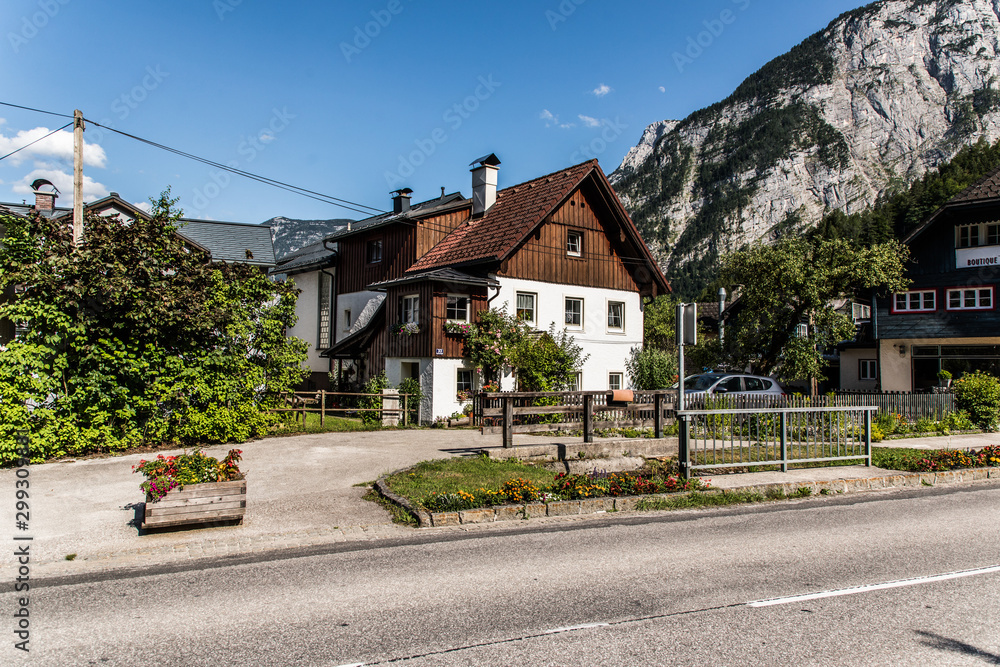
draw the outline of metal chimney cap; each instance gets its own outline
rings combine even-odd
[[[40,178],[35,180],[31,185],[33,191],[40,191],[40,188],[46,186],[51,186],[53,190],[56,194],[60,194],[60,192],[56,186],[49,180]]]
[[[478,165],[483,166],[497,166],[501,164],[501,162],[497,156],[493,153],[476,159],[470,163],[470,166],[474,166]]]
[[[392,191],[391,194],[396,195],[409,195],[413,193],[413,190],[409,188],[404,188]]]
[[[727,296],[727,292],[725,288],[724,287],[720,287],[718,291],[718,296],[722,298],[724,298]]]

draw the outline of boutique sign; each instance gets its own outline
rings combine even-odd
[[[978,247],[962,248],[956,250],[956,268],[960,269],[993,266],[1000,266],[1000,246],[982,246]]]

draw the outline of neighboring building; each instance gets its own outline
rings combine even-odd
[[[359,382],[384,369],[392,385],[408,377],[419,378],[426,397],[420,413],[422,422],[462,409],[458,393],[478,391],[480,379],[463,357],[463,339],[445,331],[445,322],[475,322],[479,312],[490,307],[504,308],[536,329],[566,328],[589,357],[575,383],[582,390],[605,390],[630,386],[624,365],[631,348],[642,343],[641,297],[667,293],[670,287],[595,159],[497,192],[498,158],[491,154],[472,163],[472,200],[454,193],[410,207],[410,190],[395,192],[393,212],[358,222],[326,239],[339,245],[339,261],[336,284],[337,342],[325,355],[353,369]],[[514,389],[514,377],[506,376],[501,388]]]
[[[275,264],[270,228],[265,225],[212,221],[187,218],[180,218],[178,222],[177,234],[191,246],[206,251],[214,262],[243,263],[259,267],[260,271],[266,271]],[[7,203],[0,204],[0,211],[13,215],[25,216],[35,213],[50,218],[71,218],[73,209],[54,206],[60,192],[48,181],[39,178],[32,185],[35,197],[34,205]],[[148,219],[148,214],[124,200],[116,193],[112,192],[109,196],[85,205],[85,211],[92,214],[124,216],[129,219],[138,220]],[[13,337],[14,332],[12,323],[0,320],[0,343]],[[10,298],[11,294],[3,294],[0,299]],[[0,239],[4,233],[0,224]]]
[[[320,241],[302,248],[283,257],[270,272],[277,278],[286,277],[294,281],[295,286],[300,290],[296,304],[297,323],[286,331],[288,336],[299,338],[309,343],[308,357],[305,363],[311,374],[302,384],[301,388],[308,391],[330,388],[329,378],[330,360],[320,355],[323,351],[329,349],[334,342],[334,315],[336,303],[334,288],[338,255],[336,244]]]
[[[1000,279],[1000,169],[997,169],[950,200],[904,240],[912,252],[906,275],[912,282],[907,292],[877,297],[872,304],[871,343],[842,351],[841,374],[843,388],[878,388],[884,391],[924,391],[938,384],[937,371],[945,369],[957,379],[965,373],[980,370],[1000,376],[1000,318],[996,306],[996,287]]]

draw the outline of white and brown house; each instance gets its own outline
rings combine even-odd
[[[492,154],[472,162],[472,199],[457,192],[412,205],[410,189],[395,191],[392,212],[359,221],[327,237],[321,244],[335,251],[335,262],[325,256],[323,269],[330,278],[316,312],[327,313],[328,322],[316,322],[316,332],[326,331],[333,344],[321,354],[329,359],[334,374],[361,382],[384,369],[391,385],[410,377],[419,378],[425,398],[419,416],[424,423],[462,409],[461,393],[479,390],[481,380],[463,355],[463,337],[447,332],[446,323],[476,323],[478,313],[491,307],[504,309],[540,331],[554,325],[571,333],[588,357],[575,383],[582,390],[603,390],[629,387],[625,365],[630,349],[643,343],[642,297],[656,297],[671,288],[595,159],[498,191],[499,160]],[[502,390],[514,390],[516,379],[508,373],[502,381]]]

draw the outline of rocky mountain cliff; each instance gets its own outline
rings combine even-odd
[[[697,294],[713,276],[719,255],[759,239],[772,239],[808,228],[833,208],[849,213],[868,207],[885,191],[903,186],[982,136],[994,142],[1000,135],[1000,0],[883,0],[842,15],[823,30],[754,73],[727,98],[682,120],[653,123],[610,178],[678,293],[688,298]]]
[[[290,219],[278,216],[262,223],[271,226],[275,255],[278,260],[292,252],[318,241],[327,235],[346,226],[350,219],[308,220]]]

